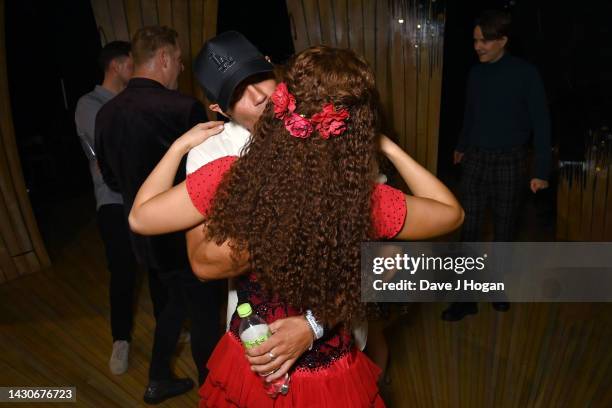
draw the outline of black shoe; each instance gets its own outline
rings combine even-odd
[[[510,308],[510,303],[508,302],[493,302],[492,305],[493,309],[500,312],[505,312],[509,310]]]
[[[157,381],[151,379],[145,391],[143,399],[145,403],[153,405],[158,404],[169,398],[180,395],[189,391],[193,388],[194,382],[189,378],[185,378],[181,379],[173,379]]]
[[[462,320],[465,316],[478,313],[478,308],[477,303],[471,302],[465,302],[461,303],[459,302],[452,303],[448,308],[443,311],[441,315],[441,319],[445,321],[457,321]]]

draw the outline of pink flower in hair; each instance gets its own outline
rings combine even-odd
[[[342,134],[346,129],[346,120],[350,117],[349,113],[345,108],[337,111],[332,103],[329,103],[324,105],[322,111],[317,113],[312,116],[311,120],[317,130],[320,134],[322,138],[327,139],[331,136],[337,136]]]
[[[275,117],[279,119],[284,119],[290,115],[294,112],[296,108],[296,104],[295,97],[289,92],[287,87],[285,83],[281,82],[277,86],[274,92],[271,96],[271,99],[274,105]]]
[[[311,122],[307,119],[295,113],[293,113],[284,119],[284,123],[286,128],[292,136],[300,138],[308,138],[313,130],[313,126]]]

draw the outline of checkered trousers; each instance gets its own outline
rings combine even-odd
[[[461,199],[465,212],[465,220],[463,225],[461,239],[466,242],[481,241],[481,230],[488,205],[493,213],[494,241],[514,241],[520,208],[524,193],[528,187],[527,180],[527,151],[523,146],[510,149],[491,151],[475,148],[471,148],[466,151],[462,160]]]

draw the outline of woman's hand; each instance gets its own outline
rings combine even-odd
[[[260,345],[247,350],[247,358],[253,371],[263,376],[266,375],[266,381],[270,382],[282,377],[286,374],[295,362],[312,344],[314,340],[313,332],[304,316],[295,316],[277,320],[268,326],[273,334],[270,338]]]
[[[196,125],[173,142],[174,148],[178,150],[183,155],[188,153],[193,148],[202,143],[210,137],[219,133],[224,129],[224,122],[220,121],[209,121],[211,122],[200,123]]]

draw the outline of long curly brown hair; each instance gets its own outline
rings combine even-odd
[[[296,112],[310,117],[330,101],[337,109],[346,108],[350,115],[345,133],[324,140],[316,131],[307,139],[292,137],[285,128],[282,120],[275,118],[273,103],[269,102],[255,128],[245,152],[226,175],[216,195],[207,225],[209,237],[219,243],[230,238],[234,252],[247,249],[250,254],[250,266],[265,290],[278,295],[284,301],[303,310],[311,308],[318,318],[328,324],[339,322],[348,323],[363,316],[363,305],[360,301],[360,243],[367,240],[371,233],[370,198],[377,169],[376,156],[379,124],[378,97],[373,74],[366,61],[350,50],[316,46],[299,53],[288,63],[282,79],[296,99]]]

